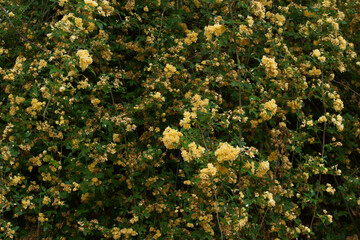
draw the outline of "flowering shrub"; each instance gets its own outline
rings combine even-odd
[[[255,0],[176,0],[172,1],[152,0],[52,0],[14,1],[0,0],[0,210],[0,239],[307,239],[356,239],[360,238],[359,121],[360,60],[359,55],[360,0],[285,1]]]

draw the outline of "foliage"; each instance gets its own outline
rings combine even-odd
[[[144,1],[94,0],[0,0],[0,153],[1,188],[0,197],[0,238],[5,239],[296,239],[356,239],[360,236],[359,123],[359,20],[360,1],[356,0],[337,1],[239,0],[148,0]]]

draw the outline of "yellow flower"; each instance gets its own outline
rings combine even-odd
[[[275,100],[273,99],[264,104],[264,108],[263,109],[260,113],[260,117],[264,120],[268,120],[272,118],[274,116],[277,111],[277,105]],[[271,111],[271,115],[268,114],[266,110]]]
[[[282,26],[283,26],[286,20],[286,19],[283,15],[279,14],[276,14],[275,17],[277,25]]]
[[[41,69],[47,66],[47,62],[46,61],[42,59],[41,61],[40,59],[39,65],[39,69]]]
[[[344,105],[341,99],[336,99],[334,102],[334,110],[338,111],[338,112],[342,110],[344,107]]]
[[[97,98],[93,98],[91,101],[92,104],[96,107],[101,101]]]
[[[171,77],[176,71],[176,67],[170,64],[166,64],[165,68],[164,69],[165,72],[167,77]]]
[[[51,201],[51,199],[49,197],[45,196],[43,200],[43,204],[48,205]]]
[[[64,6],[64,4],[69,0],[60,0],[59,2],[59,6]]]
[[[226,30],[226,27],[224,25],[217,23],[217,24],[209,26],[206,26],[205,29],[204,35],[205,35],[208,41],[212,40],[212,34],[216,35],[214,36],[219,36],[223,34]]]
[[[44,223],[42,222],[48,221],[48,218],[45,218],[43,213],[39,213],[39,217],[38,218],[39,222]]]
[[[208,180],[210,176],[214,177],[215,176],[217,172],[217,168],[211,163],[208,163],[206,168],[201,169],[200,174],[200,178],[206,180],[207,178]]]
[[[321,53],[318,49],[313,50],[313,53],[312,53],[314,57],[320,57]]]
[[[266,174],[270,167],[270,165],[268,161],[262,161],[259,166],[257,170],[256,169],[256,174],[254,175],[258,177],[262,177]]]
[[[120,142],[120,134],[115,134],[114,132],[113,137],[113,141],[116,142]]]
[[[95,1],[91,0],[84,0],[84,3],[92,7],[97,7],[98,5],[99,4]]]
[[[91,22],[90,22],[87,28],[87,30],[91,32],[95,30],[96,28],[95,23]]]
[[[240,152],[240,148],[238,147],[235,148],[228,143],[220,143],[218,148],[215,152],[215,155],[220,163],[226,161],[234,161],[238,156]]]
[[[93,61],[88,51],[86,50],[78,50],[76,54],[80,59],[80,66],[83,71],[90,65]]]
[[[322,115],[324,116],[319,117],[318,122],[321,123],[328,121],[327,120],[326,116]]]
[[[336,190],[337,189],[333,188],[331,184],[327,183],[326,186],[327,187],[326,190],[329,194],[334,195]]]
[[[83,27],[83,23],[81,18],[77,18],[76,16],[75,20],[75,24],[78,28],[82,29]]]
[[[181,150],[181,154],[184,160],[184,161],[189,162],[194,159],[197,159],[201,157],[205,151],[205,150],[206,149],[201,146],[197,146],[195,142],[193,142],[188,145],[189,149],[189,151],[186,151],[186,150],[182,148]]]
[[[185,44],[190,45],[193,43],[194,43],[198,40],[197,39],[198,34],[197,33],[192,31],[186,30],[187,35],[185,39],[184,40]]]
[[[183,135],[182,133],[176,130],[169,127],[167,127],[163,133],[163,142],[166,148],[171,149],[176,149],[175,144],[178,144],[180,140],[180,136],[181,138]]]
[[[265,68],[266,74],[267,72],[267,77],[276,77],[278,75],[277,64],[275,60],[275,58],[269,58],[265,56],[263,56],[261,66],[262,64]]]

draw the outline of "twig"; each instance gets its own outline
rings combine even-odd
[[[327,111],[326,109],[324,91],[324,65],[322,61],[321,63],[321,79],[322,97],[322,101],[323,105],[324,115],[325,116]],[[324,159],[325,150],[326,136],[326,127],[327,125],[325,121],[323,131],[322,148],[321,157],[323,161]],[[317,206],[318,201],[316,201],[315,204],[314,212],[312,218],[310,226],[310,230],[311,229],[313,224],[316,212]],[[317,193],[316,195],[318,199],[318,196],[320,191],[321,181],[321,173],[320,171],[318,183],[319,187],[317,190]],[[322,26],[321,24],[321,44],[323,40],[323,35]]]
[[[114,99],[114,98],[111,88],[109,88],[110,90],[110,92],[112,100],[113,105],[116,112],[117,113],[118,113]]]
[[[4,188],[5,184],[4,186],[4,161],[1,161],[0,167],[1,169],[0,168],[1,174],[1,184],[0,186],[1,190],[0,201],[3,205],[0,210],[1,212],[1,218],[4,219],[4,212],[3,210],[5,206]]]
[[[223,239],[223,235],[220,222],[219,218],[218,207],[218,203],[216,191],[215,187],[213,187],[214,193],[216,204],[216,210],[217,220],[221,236],[221,240]]]
[[[158,37],[160,37],[163,25],[163,20],[164,14],[166,10],[166,6],[165,6],[161,15],[160,23],[159,34],[158,32]]]
[[[209,151],[209,150],[207,146],[203,132],[201,128],[200,127],[199,125],[199,129],[201,132],[202,138],[206,149],[207,151],[208,153]]]
[[[315,217],[317,208],[317,200],[315,203],[314,211],[310,225],[310,229],[311,231],[312,227]],[[319,181],[318,179],[319,188],[317,189],[316,198],[318,198],[320,190],[321,178],[321,172],[319,175]]]
[[[267,210],[268,212],[269,207],[267,207],[264,215],[262,218],[262,220],[258,231],[255,237],[256,240],[257,238],[257,237],[259,234],[265,219],[265,218],[267,214]]]
[[[44,122],[46,118],[46,113],[50,103],[52,96],[51,98],[51,94],[50,96],[47,103],[43,113],[43,118]]]
[[[242,95],[242,90],[241,88],[242,78],[240,70],[240,60],[238,51],[237,46],[238,48],[236,41],[236,37],[234,29],[234,25],[233,28],[233,37],[234,41],[236,58],[238,67],[239,83],[238,89],[239,105],[239,114],[242,108],[242,99],[241,101]],[[231,17],[231,18],[234,22],[233,16],[232,7],[232,2],[230,2],[229,5],[229,10]],[[241,122],[240,120],[239,129],[239,136],[241,142],[242,140],[242,131]]]
[[[347,89],[348,89],[358,96],[359,98],[360,96],[360,94],[348,86],[342,83],[335,80],[333,80],[331,81],[337,83],[341,85]]]
[[[275,170],[273,178],[273,186],[274,184],[274,179],[276,179],[278,170],[278,162],[280,159],[279,155],[280,151],[279,150],[279,142],[277,136],[277,130],[275,127],[275,136],[277,147],[276,155]]]
[[[348,211],[352,222],[354,226],[358,236],[360,236],[360,231],[356,223],[354,218],[353,217],[352,211],[349,206],[345,199],[344,195],[343,194],[341,190],[340,192],[341,196],[343,201],[344,202],[346,207]],[[339,184],[335,175],[333,175],[333,177],[337,186],[339,186]]]
[[[237,63],[239,80],[238,93],[239,102],[238,100],[239,110],[239,115],[241,115],[242,105],[242,90],[241,85],[243,78],[242,79],[242,74],[240,70],[240,60],[237,43],[236,42],[236,36],[234,28],[234,24],[232,27],[233,33],[232,31],[233,36],[235,51]],[[239,126],[239,137],[240,143],[241,145],[243,137],[242,136],[242,130],[241,121],[240,119]],[[229,11],[232,21],[234,21],[232,7],[233,2],[230,2],[229,5]],[[242,190],[241,181],[242,174],[240,169],[238,176],[239,180],[239,188],[240,192]],[[242,154],[239,154],[240,160],[242,163]],[[250,58],[249,56],[246,63],[246,67],[247,66]],[[248,51],[249,53],[251,44],[249,44]],[[244,78],[246,79],[246,71],[244,74]],[[241,116],[239,116],[240,118],[241,120]]]
[[[37,229],[37,240],[41,239],[40,238],[40,222],[39,218],[41,206],[41,199],[40,197],[39,204],[38,214]],[[42,187],[42,181],[41,179],[40,186],[40,190]]]
[[[47,50],[39,46],[27,39],[24,35],[19,32],[11,20],[6,9],[4,7],[0,6],[5,14],[5,16],[8,20],[10,24],[21,38],[22,38],[27,42],[32,45],[35,46],[43,51],[45,51],[46,53]]]

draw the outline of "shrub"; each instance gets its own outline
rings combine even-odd
[[[356,239],[360,236],[359,153],[359,43],[359,1],[285,1],[178,0],[174,1],[58,0],[8,1],[0,0],[0,64],[0,150],[1,154],[0,237],[6,239],[249,239]]]

